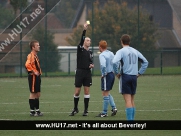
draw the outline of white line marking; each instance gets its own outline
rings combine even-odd
[[[181,109],[167,109],[165,110],[136,110],[136,112],[158,112],[173,111],[181,111]],[[48,114],[53,114],[51,113],[56,114],[65,114],[66,113],[67,114],[71,112],[71,111],[66,112],[68,111],[64,112],[52,112],[46,111],[41,113]],[[22,115],[27,114],[29,114],[28,110],[27,112],[23,112],[11,113],[7,113],[10,114],[15,115],[15,114],[19,115],[17,114],[24,114]],[[89,113],[98,113],[101,111],[89,111]],[[120,112],[125,112],[125,110],[118,110],[118,114]],[[6,113],[0,113],[0,115],[4,114],[8,114]],[[5,119],[0,119],[0,120],[4,120]],[[11,119],[6,119],[9,120]]]
[[[10,104],[8,105],[19,104],[24,104],[29,102],[14,102],[12,103],[0,103],[0,105],[7,105]],[[73,102],[73,100],[71,101],[66,101],[52,102],[44,102],[40,101],[40,103],[46,104],[47,103],[66,103]],[[156,101],[162,102],[159,100],[135,100],[137,101],[141,101],[154,102],[158,102]],[[90,103],[101,103],[104,101],[90,101]],[[168,100],[166,99],[161,101],[179,101],[177,99],[173,100]],[[119,100],[115,100],[115,102],[121,102]],[[83,99],[82,101],[80,100],[79,102],[83,102]],[[121,101],[123,101],[122,99]],[[181,100],[181,99],[180,98],[180,100]]]
[[[14,80],[0,80],[2,82],[17,82]]]

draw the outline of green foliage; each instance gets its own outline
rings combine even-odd
[[[140,10],[139,21],[140,25],[139,30],[139,37],[138,34],[138,13],[137,8],[131,9],[127,8],[127,3],[116,2],[113,0],[109,0],[103,5],[98,2],[98,1],[94,3],[94,10],[93,21],[92,18],[92,11],[89,11],[88,18],[88,20],[91,20],[91,24],[95,24],[94,25],[93,38],[92,44],[93,46],[97,46],[99,41],[102,40],[106,40],[114,53],[122,47],[120,43],[120,39],[121,35],[126,33],[130,35],[131,37],[131,46],[139,50],[150,51],[156,51],[155,42],[158,40],[159,36],[157,33],[157,28],[156,24],[155,24],[149,20],[149,15],[145,10],[141,9]],[[78,43],[77,37],[80,37],[80,34],[78,35],[80,27],[76,27],[72,36],[72,37],[67,38],[67,40],[71,45],[75,45],[75,43]],[[150,60],[148,61],[154,60],[155,56],[155,54],[143,54]],[[87,31],[87,36],[91,37],[92,35],[92,26],[90,25],[89,29]]]
[[[61,21],[63,26],[69,28],[72,22],[76,12],[78,5],[80,1],[81,0],[67,0],[69,1],[65,0],[61,0],[60,4],[56,7],[55,11],[54,11],[56,15]]]
[[[33,33],[32,38],[33,39],[38,40],[40,44],[40,52],[38,54],[41,64],[42,71],[53,72],[57,71],[59,68],[60,55],[59,54],[57,49],[57,45],[53,42],[54,36],[53,34],[48,31],[47,32],[47,36],[45,40],[45,32],[44,28],[39,26]],[[46,43],[45,41],[46,39]]]
[[[16,16],[17,10],[21,8],[23,8],[27,6],[27,0],[10,0],[10,3],[13,7],[15,16]]]
[[[14,17],[13,18],[13,14],[12,11],[5,8],[0,5],[0,19],[1,17],[0,24],[0,28],[5,28],[12,22]]]
[[[72,33],[71,37],[66,37],[67,42],[71,45],[73,46],[77,46],[79,44],[81,36],[83,29],[83,27],[82,26],[78,26],[78,28],[73,30],[73,35]]]

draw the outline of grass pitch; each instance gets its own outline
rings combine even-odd
[[[3,120],[126,120],[125,109],[124,101],[121,94],[119,94],[118,89],[118,80],[116,79],[113,89],[111,93],[114,98],[118,111],[117,115],[113,117],[109,116],[105,118],[99,118],[95,117],[102,109],[102,93],[100,90],[100,77],[93,77],[93,84],[91,87],[91,95],[89,107],[89,116],[85,117],[82,116],[83,108],[83,89],[81,92],[79,103],[79,113],[72,117],[68,116],[71,111],[73,107],[74,79],[74,77],[64,77],[48,78],[42,77],[42,90],[40,100],[40,110],[44,113],[44,117],[29,117],[29,105],[28,101],[29,97],[29,92],[27,78],[0,78],[0,119]],[[137,93],[135,97],[136,111],[136,120],[181,120],[181,98],[181,92],[180,94],[181,86],[180,82],[181,80],[181,76],[170,76],[142,76],[138,78],[138,82]],[[158,135],[161,136],[179,136],[180,131],[145,131],[138,131],[128,130],[124,131],[120,130],[112,131],[114,130],[99,130],[95,131],[87,130],[86,131],[80,130],[74,130],[70,131],[64,130],[57,130],[53,131],[48,130],[42,131],[35,130],[29,131],[19,130],[13,131],[1,130],[0,135],[14,136],[35,135],[43,136],[54,135],[72,135],[91,136],[97,134],[101,136],[120,135],[148,136]],[[108,115],[112,114],[111,113],[111,108],[109,107]]]

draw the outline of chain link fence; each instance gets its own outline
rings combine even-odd
[[[0,21],[0,77],[22,77],[27,76],[26,70],[24,66],[27,56],[30,51],[28,43],[34,39],[40,41],[40,45],[41,51],[38,53],[43,72],[43,76],[74,76],[76,67],[76,47],[79,43],[82,31],[82,26],[88,19],[91,23],[87,31],[86,35],[90,37],[92,41],[90,49],[93,51],[95,68],[91,71],[94,76],[100,75],[99,56],[98,42],[105,39],[108,43],[109,49],[115,53],[121,48],[120,39],[121,35],[125,33],[129,34],[131,37],[131,46],[137,49],[145,55],[149,62],[149,66],[145,74],[150,75],[156,75],[181,74],[181,15],[180,8],[176,5],[181,5],[181,2],[169,0],[86,0],[72,0],[68,1],[64,0],[34,0],[20,1],[18,8],[15,13],[14,5],[7,0],[0,2],[0,15],[3,21]]]

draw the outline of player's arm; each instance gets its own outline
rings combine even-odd
[[[103,77],[107,75],[106,64],[106,60],[103,55],[99,55],[99,59],[101,72],[101,77]]]
[[[146,70],[148,66],[148,62],[146,58],[139,52],[138,53],[138,61],[142,62],[141,63],[141,66],[138,72],[138,76],[142,75]]]
[[[88,27],[88,25],[86,24],[84,24],[84,29],[82,33],[80,42],[78,46],[78,48],[82,48],[82,47],[84,43],[86,31]]]
[[[28,55],[27,58],[27,62],[26,60],[25,66],[28,72],[28,73],[32,73],[36,75],[39,75],[39,73],[34,67],[33,69],[33,65],[35,65],[35,62],[33,60],[31,55]]]
[[[94,68],[93,59],[93,54],[91,50],[89,50],[90,54],[90,63],[89,68]]]
[[[113,68],[115,75],[121,74],[119,72],[119,67],[120,61],[122,58],[122,54],[120,49],[119,51],[117,51],[112,61],[113,65]],[[121,70],[121,67],[120,68]]]

